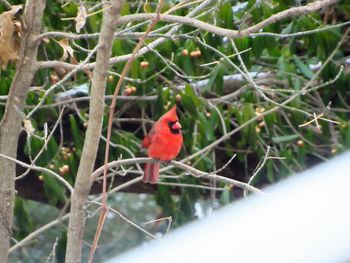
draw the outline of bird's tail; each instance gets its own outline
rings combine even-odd
[[[157,183],[159,177],[159,173],[160,163],[158,162],[154,162],[156,163],[146,163],[145,165],[143,178],[143,182],[145,183],[149,182],[149,183],[153,184]]]

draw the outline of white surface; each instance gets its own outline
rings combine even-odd
[[[266,196],[254,196],[233,205],[223,208],[211,217],[193,223],[179,229],[168,235],[163,242],[157,241],[133,250],[119,257],[108,261],[108,263],[121,262],[125,263],[134,262],[148,262],[152,263],[161,262],[171,263],[200,262],[284,262],[298,263],[307,262],[344,262],[350,258],[350,154],[348,153],[291,178],[266,190]]]

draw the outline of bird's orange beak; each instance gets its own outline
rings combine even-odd
[[[179,122],[178,121],[176,122],[172,125],[172,129],[174,130],[178,130],[181,129],[181,126]]]

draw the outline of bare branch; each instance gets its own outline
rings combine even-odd
[[[136,57],[142,56],[143,55],[149,51],[149,48],[154,48],[162,43],[178,31],[179,27],[180,26],[174,26],[166,33],[166,37],[159,38],[154,41],[150,43],[145,47],[141,48],[136,55]],[[56,67],[61,67],[65,69],[70,69],[70,70],[75,68],[75,65],[73,65],[69,63],[57,61],[45,61],[41,62],[38,62],[38,69],[42,69]],[[199,13],[201,11],[206,7],[211,4],[215,0],[205,0],[199,5],[195,8],[189,13],[188,13],[186,17],[192,17]],[[119,56],[111,58],[109,62],[110,64],[114,64],[127,61],[131,58],[132,54],[127,54],[125,55]],[[85,68],[92,69],[96,66],[95,63],[89,63]]]
[[[71,195],[74,191],[73,187],[61,176],[54,172],[49,169],[42,167],[28,164],[11,157],[5,155],[0,153],[0,157],[11,161],[20,165],[23,167],[33,170],[38,171],[49,174],[50,175],[54,177],[64,185],[70,191]]]
[[[209,173],[204,172],[183,163],[176,161],[170,161],[170,165],[188,172],[194,176],[207,179],[215,179],[222,182],[238,187],[251,192],[258,193],[262,193],[262,191],[254,187],[242,182],[215,174]],[[109,162],[107,165],[108,169],[121,166],[122,165],[130,165],[135,164],[155,162],[155,160],[151,158],[132,158],[130,159],[126,159]],[[91,176],[91,180],[96,180],[99,175],[103,173],[104,165],[94,171]],[[161,173],[169,169],[171,166],[160,169],[160,173]]]
[[[69,218],[70,214],[70,213],[58,218],[47,224],[30,233],[30,234],[18,242],[10,248],[9,253],[10,253],[19,248],[25,245],[31,240],[39,235],[52,227],[57,225]],[[135,178],[112,189],[108,194],[109,195],[119,191],[129,186],[138,182],[142,181],[142,177],[137,177],[139,178]],[[101,200],[101,196],[97,197],[93,201],[97,202],[97,201]]]
[[[322,66],[306,84],[301,90],[301,92],[291,96],[283,102],[276,106],[264,112],[259,116],[255,116],[255,117],[247,121],[241,125],[220,138],[214,142],[203,148],[197,152],[181,160],[181,162],[186,162],[192,159],[197,156],[201,155],[208,151],[212,149],[235,134],[239,131],[258,120],[260,118],[274,112],[278,111],[282,107],[279,105],[285,105],[289,103],[298,97],[302,94],[307,92],[321,73],[331,60],[344,42],[350,30],[349,28],[344,34],[341,40],[330,55],[324,62]],[[336,76],[337,79],[340,76]],[[331,82],[327,82],[328,85]]]
[[[248,182],[248,183],[250,186],[257,175],[264,166],[266,162],[269,158],[267,157],[269,157],[269,153],[271,148],[272,147],[268,146],[264,157],[263,160],[262,160],[260,165],[258,165],[258,166],[251,177],[250,178]],[[244,196],[246,196],[247,195],[247,191],[245,190],[244,192]]]
[[[260,37],[269,36],[281,38],[286,38],[299,37],[317,33],[341,27],[343,27],[350,24],[350,21],[346,21],[348,22],[341,23],[334,25],[326,26],[311,30],[303,31],[294,33],[286,34],[280,34],[268,32],[255,33],[249,35],[251,36],[254,37]]]
[[[180,16],[163,14],[160,16],[160,20],[165,22],[174,23],[185,24],[209,32],[216,34],[216,35],[225,36],[229,38],[237,38],[247,36],[252,33],[257,32],[261,29],[271,24],[286,18],[305,14],[316,11],[320,9],[328,6],[337,2],[339,0],[324,0],[322,1],[316,1],[309,4],[305,6],[294,7],[277,13],[255,25],[241,31],[225,29],[193,18]],[[127,23],[154,19],[157,14],[155,13],[142,13],[138,14],[135,14],[124,16],[118,21],[118,25],[126,24]]]

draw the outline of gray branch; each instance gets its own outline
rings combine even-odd
[[[93,170],[98,148],[100,135],[102,130],[102,125],[104,109],[104,96],[110,57],[111,57],[113,40],[120,9],[122,5],[123,0],[112,0],[105,5],[102,24],[97,53],[96,66],[93,74],[88,127],[86,132],[82,154],[75,183],[74,190],[71,200],[71,213],[69,219],[66,254],[66,262],[81,262],[81,254],[85,224],[85,213],[84,208],[91,188],[90,177]]]

